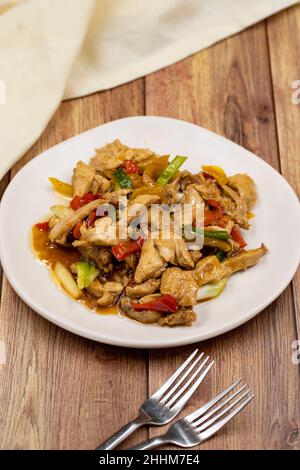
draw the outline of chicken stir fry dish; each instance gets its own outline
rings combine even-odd
[[[99,313],[118,311],[122,315],[142,323],[153,323],[163,326],[191,325],[197,318],[193,308],[198,303],[218,296],[225,287],[228,279],[233,274],[254,266],[268,250],[264,244],[254,249],[248,249],[242,230],[248,230],[256,201],[256,191],[254,181],[246,174],[227,175],[220,166],[203,165],[197,175],[181,168],[187,158],[180,156],[158,155],[149,149],[131,148],[116,140],[97,150],[88,164],[79,160],[75,166],[70,184],[51,177],[49,179],[56,193],[64,198],[62,204],[51,207],[51,215],[48,220],[36,224],[33,228],[33,246],[38,258],[48,265],[57,283],[71,296]],[[186,222],[186,217],[176,217],[176,210],[189,208],[190,221]],[[196,214],[202,214],[200,224]]]

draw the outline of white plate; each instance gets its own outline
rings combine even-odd
[[[222,334],[246,322],[268,305],[281,293],[291,280],[299,264],[300,252],[300,215],[298,199],[292,189],[279,173],[261,159],[239,146],[217,135],[195,125],[177,120],[159,117],[132,117],[111,122],[72,138],[46,151],[31,161],[17,174],[8,187],[3,197],[0,212],[0,253],[4,270],[12,286],[24,301],[37,312],[52,322],[72,332],[97,341],[120,346],[144,348],[170,347],[192,343]],[[69,297],[57,287],[51,279],[47,268],[36,261],[30,248],[29,235],[32,225],[47,213],[55,198],[48,182],[48,176],[55,176],[63,180],[70,180],[72,169],[78,160],[88,161],[95,149],[117,138],[129,146],[148,147],[161,154],[184,155],[190,157],[184,166],[194,172],[198,172],[202,164],[220,164],[228,174],[246,172],[253,177],[257,185],[259,200],[255,209],[256,217],[251,221],[252,227],[246,235],[249,247],[258,247],[263,241],[270,250],[255,267],[231,277],[225,290],[217,299],[202,304],[197,307],[197,321],[190,327],[164,328],[152,325],[143,325],[115,315],[97,315]]]

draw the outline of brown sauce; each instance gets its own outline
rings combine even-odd
[[[58,246],[51,243],[48,237],[48,232],[42,231],[34,226],[32,230],[32,243],[33,249],[38,260],[42,262],[48,266],[53,269],[56,262],[60,262],[64,265],[69,268],[71,264],[80,260],[80,255],[78,251],[74,248],[67,248]]]
[[[56,262],[60,262],[69,269],[71,264],[80,260],[81,258],[80,253],[74,248],[67,248],[55,245],[51,243],[48,237],[48,232],[40,231],[35,225],[32,229],[32,244],[33,250],[37,259],[44,264],[47,265],[54,277],[53,270]],[[82,297],[78,301],[83,304],[91,310],[92,310],[96,313],[103,314],[117,314],[118,312],[116,306],[102,307],[97,306],[96,299],[84,290]]]

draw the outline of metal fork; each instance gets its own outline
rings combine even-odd
[[[174,444],[181,447],[191,447],[200,444],[211,437],[220,429],[243,409],[254,397],[247,385],[242,386],[232,394],[229,393],[242,381],[238,380],[225,390],[219,394],[206,404],[186,417],[172,424],[165,434],[143,442],[130,450],[141,450],[150,449],[167,444]],[[214,406],[225,397],[224,401],[216,406]],[[237,395],[239,397],[234,400]]]
[[[211,361],[208,365],[209,356],[204,357],[204,353],[198,354],[197,348],[188,358],[165,383],[162,387],[143,403],[139,409],[139,413],[137,417],[100,445],[96,450],[109,450],[114,448],[137,429],[144,425],[162,425],[167,423],[177,416],[196,390],[212,366],[215,361]]]

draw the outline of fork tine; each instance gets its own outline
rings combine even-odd
[[[193,361],[191,365],[175,384],[168,392],[160,401],[160,403],[165,404],[173,394],[178,388],[181,383],[189,376],[191,372],[199,362],[202,357],[203,357],[203,353]],[[208,359],[208,358],[202,363],[201,368],[205,365],[205,364]],[[178,393],[180,394],[179,395],[183,392],[182,391]],[[170,403],[168,403],[168,406],[170,406]]]
[[[217,395],[209,402],[201,407],[201,408],[190,414],[185,418],[188,422],[191,422],[201,416],[215,404],[219,401],[226,395],[241,382],[242,379],[239,379],[231,385],[225,390]]]
[[[180,374],[192,360],[198,352],[197,348],[186,360],[175,372],[162,386],[162,387],[155,392],[151,397],[151,398],[158,399],[162,397],[162,396],[169,388]],[[201,353],[200,357],[202,357],[204,353]]]
[[[202,440],[205,440],[209,438],[225,425],[228,422],[236,416],[241,410],[247,406],[250,401],[254,398],[254,394],[250,396],[245,400],[236,408],[233,411],[218,422],[205,430],[204,432],[201,432],[201,436]]]
[[[247,386],[247,384],[246,384],[239,389],[233,394],[226,398],[226,400],[221,403],[203,416],[198,419],[194,421],[193,421],[192,425],[197,427],[202,423],[205,421],[207,421],[209,417],[215,414],[218,410],[222,408],[236,396],[244,390]],[[247,393],[251,390],[249,389],[248,389]]]
[[[197,431],[200,432],[208,428],[209,427],[221,417],[224,415],[233,408],[239,403],[247,396],[250,391],[250,389],[249,389],[234,401],[224,408],[223,408],[221,412],[220,412],[214,416],[209,420],[198,426],[196,428]],[[206,416],[202,417],[205,418],[205,417]]]
[[[190,384],[196,377],[203,368],[209,358],[209,356],[207,356],[204,360],[197,368],[187,381],[173,397],[165,403],[166,406],[170,408],[183,393],[188,387]]]
[[[186,393],[180,398],[178,402],[172,405],[172,411],[179,410],[181,410],[186,403],[190,398],[196,390],[207,374],[215,362],[213,360],[203,371],[197,379]],[[197,370],[195,374],[193,374],[193,377],[196,377],[202,368],[202,364]]]

